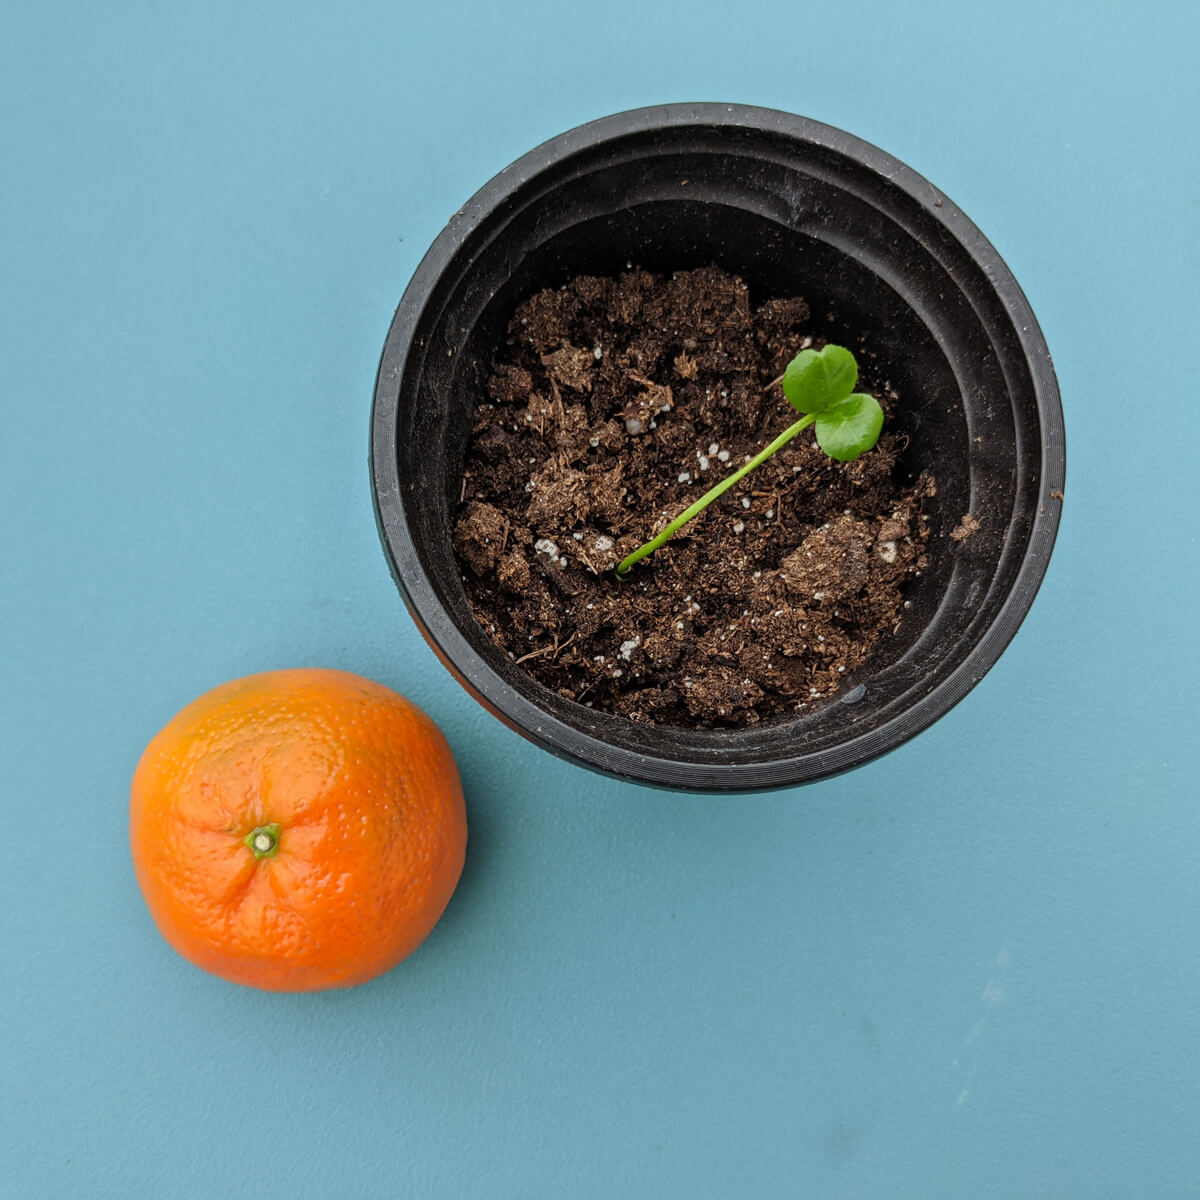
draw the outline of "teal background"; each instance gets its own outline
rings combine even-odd
[[[1176,1197],[1200,1195],[1200,813],[1196,775],[1197,400],[1194,391],[1200,266],[1199,11],[1193,3],[633,3],[524,3],[6,4],[0,42],[0,483],[2,494],[0,1193],[6,1197]],[[373,375],[392,310],[422,253],[467,195],[532,145],[582,121],[636,105],[683,99],[733,100],[785,108],[843,127],[896,155],[946,190],[992,239],[1026,290],[1056,358],[1068,420],[1068,484],[1059,546],[1034,609],[1003,660],[953,713],[883,762],[805,790],[727,799],[654,793],[570,768],[510,734],[460,691],[416,635],[390,579],[374,531],[365,452]],[[127,858],[126,789],[140,749],[173,712],[210,685],[254,670],[307,664],[346,667],[401,689],[442,724],[460,759],[472,823],[467,872],[446,917],[420,951],[390,975],[351,992],[288,997],[246,991],[197,971],[165,947],[144,908]]]

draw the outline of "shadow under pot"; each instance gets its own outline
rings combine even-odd
[[[1044,576],[1056,536],[1065,471],[1064,418],[1050,356],[1032,311],[1004,262],[975,226],[936,187],[882,151],[837,129],[786,113],[734,105],[696,103],[624,112],[574,129],[533,150],[490,181],[455,215],[422,260],[397,309],[383,350],[372,413],[371,470],[377,524],[394,577],[420,632],[463,687],[510,728],[565,759],[632,782],[697,791],[752,791],[807,783],[856,767],[899,746],[944,714],[983,677],[1015,635]],[[928,564],[905,589],[905,617],[831,697],[787,715],[737,729],[698,729],[634,721],[567,699],[538,682],[492,641],[473,615],[452,541],[472,423],[515,309],[529,296],[582,275],[617,277],[631,264],[662,274],[714,265],[744,280],[756,300],[802,295],[822,321],[819,336],[870,347],[874,375],[888,379],[902,401],[889,423],[904,447],[898,470],[907,480],[935,476],[937,493],[926,501]],[[951,539],[966,513],[979,523],[969,539]]]

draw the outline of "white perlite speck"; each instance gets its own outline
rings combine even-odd
[[[628,662],[631,658],[633,651],[639,647],[641,643],[640,635],[635,635],[633,638],[622,642],[619,653],[621,658]]]
[[[625,422],[626,431],[631,435],[637,435],[643,432],[643,422],[638,418],[628,418]]]
[[[540,554],[544,554],[556,559],[559,552],[559,547],[553,540],[546,538],[542,538],[535,542],[535,551]]]
[[[597,345],[594,349],[593,353],[594,355],[594,359],[598,361],[602,358],[603,352],[601,346]]]
[[[691,478],[690,473],[685,471],[680,473],[678,477],[678,482],[682,484],[689,482]]]
[[[741,501],[742,507],[747,510],[751,507],[751,499],[748,497],[743,497]]]
[[[733,530],[736,534],[740,534],[744,532],[745,526],[744,522],[740,520],[733,525]]]
[[[897,548],[894,540],[881,543],[879,547],[879,552],[880,556],[884,562],[890,564],[895,562],[897,557]]]
[[[720,462],[724,463],[729,461],[730,455],[729,450],[719,450],[716,456]]]
[[[710,456],[717,455],[720,448],[719,443],[714,442],[709,445],[708,453]]]
[[[607,551],[612,549],[614,545],[614,541],[610,536],[601,534],[597,536],[594,543],[594,548],[598,551]]]

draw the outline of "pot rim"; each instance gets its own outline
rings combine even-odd
[[[1049,350],[1027,298],[1001,256],[973,222],[937,188],[917,172],[869,142],[824,123],[778,110],[739,104],[702,102],[658,105],[621,112],[577,126],[538,145],[487,181],[450,220],[421,260],[398,305],[386,339],[376,379],[371,425],[370,466],[376,523],[393,577],[417,628],[445,666],[477,701],[512,729],[555,755],[593,770],[647,785],[690,791],[757,791],[802,784],[833,776],[888,753],[944,715],[964,697],[997,661],[1027,614],[1044,577],[1058,532],[1061,505],[1050,501],[1051,492],[1062,492],[1065,479],[1065,426],[1058,386]],[[715,744],[711,762],[659,757],[611,743],[568,724],[513,689],[470,644],[441,603],[413,544],[399,484],[395,429],[403,370],[418,323],[437,282],[478,226],[535,177],[582,150],[647,132],[718,125],[781,135],[831,151],[885,178],[949,233],[987,275],[1024,355],[1038,409],[1040,474],[1046,502],[1036,506],[1025,552],[1010,589],[997,615],[953,671],[904,711],[836,745],[766,761],[721,762],[725,748]]]

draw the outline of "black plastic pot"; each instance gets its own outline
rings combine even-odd
[[[379,368],[372,420],[372,480],[379,529],[395,579],[423,635],[456,678],[505,724],[561,757],[632,781],[691,790],[757,790],[804,783],[850,769],[895,748],[942,716],[978,682],[1015,635],[1044,575],[1056,535],[1065,465],[1063,416],[1049,352],[1025,296],[991,244],[936,187],[879,149],[836,129],[790,114],[736,105],[685,104],[630,111],[574,129],[538,147],[495,177],[453,217],[418,267],[392,322]],[[928,467],[937,479],[928,568],[906,593],[911,605],[897,635],[883,643],[839,695],[796,717],[729,732],[642,725],[567,701],[536,682],[495,647],[473,619],[450,542],[465,445],[493,356],[518,301],[580,273],[616,274],[630,262],[661,272],[714,263],[745,278],[754,297],[802,294],[820,317],[815,330],[839,341],[865,335],[880,378],[888,377],[901,396],[897,425],[910,435],[904,465],[913,474]],[[950,541],[949,533],[969,511],[982,525],[965,543]]]

